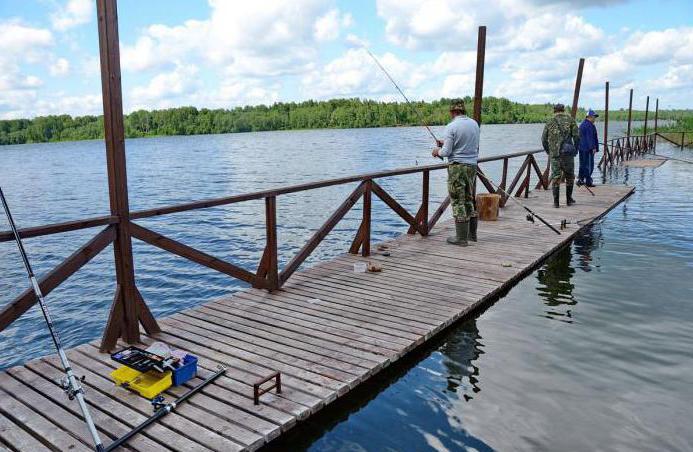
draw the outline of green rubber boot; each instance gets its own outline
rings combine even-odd
[[[572,184],[570,185],[566,185],[566,204],[569,206],[573,205],[576,203],[572,196],[573,189],[573,185]]]
[[[477,232],[478,220],[478,216],[475,216],[470,218],[469,227],[469,236],[468,238],[470,241],[477,242]]]
[[[447,242],[454,245],[463,246],[468,246],[469,225],[469,221],[459,222],[455,220],[456,236],[454,237],[448,237]]]
[[[559,184],[552,187],[553,193],[553,204],[555,208],[559,208],[560,188]]]

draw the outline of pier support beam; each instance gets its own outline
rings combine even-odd
[[[645,118],[644,123],[643,140],[645,151],[647,148],[647,130],[648,124],[649,104],[649,95],[648,97],[647,95],[646,100]]]
[[[627,151],[629,151],[631,147],[630,139],[631,135],[632,113],[633,90],[632,88],[630,89],[629,100],[628,117],[627,132],[626,137],[627,135],[626,145]]]
[[[606,173],[605,171],[609,163],[610,159],[610,150],[608,144],[608,133],[609,111],[609,81],[605,81],[605,96],[604,119],[604,128],[602,140],[603,142],[603,153],[602,157],[603,165],[603,177],[606,178]]]
[[[655,133],[653,140],[653,150],[656,150],[657,137],[658,129],[658,116],[659,104],[659,100],[657,97],[656,99],[655,115],[654,120],[654,135]]]
[[[148,333],[158,333],[160,329],[136,288],[130,229],[129,207],[124,136],[124,120],[123,115],[117,9],[116,0],[97,0],[98,27],[104,120],[105,141],[111,214],[118,217],[119,221],[116,225],[116,237],[113,245],[117,286],[108,322],[105,328],[101,345],[102,351],[113,349],[120,337],[130,344],[140,341],[139,326],[140,320]]]
[[[482,102],[483,94],[484,70],[485,60],[486,34],[486,26],[480,26],[478,30],[477,55],[476,69],[475,88],[473,114],[473,118],[480,126],[481,124]]]
[[[578,108],[578,104],[581,86],[581,82],[583,73],[585,58],[580,58],[576,77],[571,114],[573,118],[576,118]]]

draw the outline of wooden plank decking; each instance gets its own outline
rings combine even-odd
[[[525,220],[526,212],[509,200],[499,221],[479,223],[479,242],[465,248],[452,247],[444,242],[453,225],[449,222],[439,225],[429,237],[402,236],[388,243],[390,256],[379,255],[375,245],[370,259],[383,265],[383,273],[353,273],[353,263],[364,259],[347,254],[295,274],[281,291],[271,294],[254,288],[174,315],[159,321],[164,332],[155,338],[145,337],[145,344],[157,339],[200,356],[200,377],[208,376],[218,363],[230,364],[228,374],[128,443],[132,450],[238,450],[259,448],[393,362],[518,281],[571,239],[579,227],[575,221],[599,218],[633,192],[630,186],[599,186],[592,197],[582,189],[576,189],[577,206],[555,210],[551,207],[550,192],[538,190],[522,201],[557,226],[563,218],[573,222],[560,237],[538,222],[532,224]],[[53,381],[62,374],[55,355],[0,372],[0,449],[39,450],[89,450],[90,438],[74,402],[69,402]],[[96,341],[68,351],[77,374],[86,376],[87,397],[106,444],[140,422],[153,412],[149,401],[114,386],[107,375],[115,367],[107,355],[99,353]],[[276,369],[282,373],[283,393],[263,395],[261,405],[253,406],[252,383]],[[188,388],[175,388],[167,394],[168,399],[185,392]]]

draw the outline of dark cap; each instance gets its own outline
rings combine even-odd
[[[553,110],[555,113],[558,112],[563,112],[565,111],[565,107],[564,104],[560,103],[558,103],[554,105]]]
[[[452,99],[451,102],[450,107],[450,111],[455,111],[463,113],[466,113],[466,108],[463,99]]]

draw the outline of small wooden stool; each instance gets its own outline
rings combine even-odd
[[[483,221],[497,221],[501,196],[497,194],[476,194],[476,207],[479,219]]]

